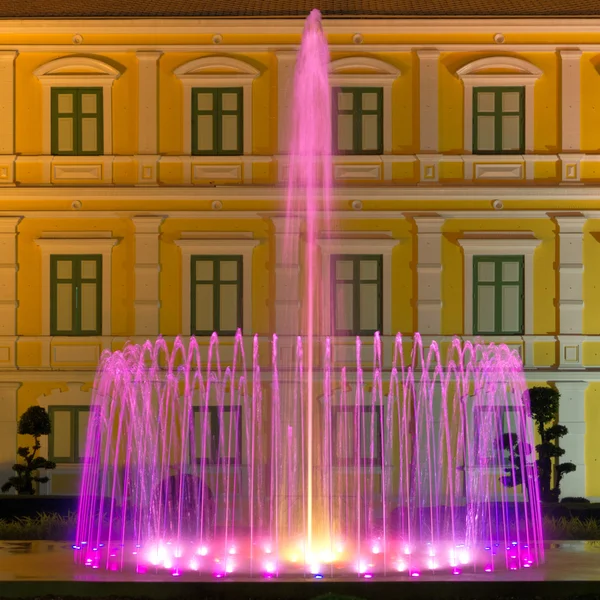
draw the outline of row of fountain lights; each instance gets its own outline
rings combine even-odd
[[[182,564],[183,550],[170,542],[150,547],[145,553],[139,543],[131,553],[137,560],[137,573],[146,573],[151,568],[168,570],[175,577],[180,576],[185,568]],[[207,567],[212,563],[212,573],[217,578],[222,578],[235,572],[238,549],[235,545],[230,546],[225,558],[217,557],[211,558],[208,545],[199,546],[187,563],[187,569],[193,572],[200,572],[202,567]],[[471,553],[467,547],[459,544],[449,550],[447,556],[447,561],[443,561],[432,546],[428,543],[424,564],[429,572],[449,567],[453,575],[461,575],[463,567],[472,564]],[[344,548],[342,544],[338,544],[334,551],[326,551],[316,555],[308,555],[304,561],[305,573],[316,579],[322,579],[327,571],[343,560]],[[516,542],[511,542],[506,548],[507,565],[510,570],[516,570],[521,567],[528,568],[534,564],[534,560],[527,544],[520,545]],[[406,546],[393,561],[393,568],[400,573],[406,573],[412,577],[420,577],[422,571],[414,566],[414,556],[410,546]],[[360,559],[355,566],[357,576],[366,579],[372,579],[375,574],[375,560],[383,551],[380,542],[373,542],[371,549],[371,559]],[[79,545],[73,545],[73,549],[86,553],[84,565],[96,569],[100,568],[102,554],[106,552],[104,543],[91,548],[85,541]],[[263,548],[263,555],[259,560],[262,564],[261,572],[265,578],[273,578],[279,574],[279,561],[274,557],[272,546],[267,543]],[[483,570],[488,573],[494,571],[494,557],[498,552],[500,544],[485,546],[486,559]],[[119,570],[118,559],[124,544],[110,552],[107,563],[109,570]],[[298,566],[304,550],[300,547],[296,553],[290,553],[289,562]]]

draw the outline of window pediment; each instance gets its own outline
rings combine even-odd
[[[86,78],[89,86],[89,79],[113,81],[119,78],[122,73],[115,67],[107,63],[100,60],[87,57],[64,57],[49,62],[37,68],[34,72],[35,76],[43,83],[52,85],[61,84],[64,79]]]
[[[457,70],[456,74],[461,80],[466,81],[471,80],[476,81],[480,78],[487,77],[491,77],[514,80],[514,78],[536,80],[543,74],[539,68],[525,60],[513,57],[496,56],[479,59],[471,62]]]
[[[401,73],[398,68],[388,63],[378,59],[363,57],[351,57],[334,60],[329,65],[330,80],[332,84],[337,86],[344,85],[355,85],[360,82],[363,85],[390,85]]]
[[[219,56],[213,56],[196,59],[188,62],[176,68],[174,71],[175,76],[182,81],[196,81],[207,78],[225,81],[238,82],[246,80],[251,81],[257,78],[261,73],[257,68],[241,60],[229,57]]]

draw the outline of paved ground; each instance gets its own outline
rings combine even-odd
[[[44,541],[31,542],[0,542],[0,582],[15,581],[78,581],[131,582],[136,581],[173,582],[174,578],[168,574],[150,574],[138,575],[127,572],[111,572],[100,569],[95,571],[73,564],[73,552],[70,544]],[[600,581],[600,541],[594,542],[571,542],[549,543],[546,552],[546,564],[541,567],[513,572],[497,571],[493,574],[483,573],[476,574],[468,572],[466,568],[458,578],[464,581],[557,581]],[[456,581],[457,577],[447,572],[433,575],[423,573],[418,581]],[[198,581],[201,577],[192,573],[181,578],[186,581]],[[408,579],[407,576],[396,575],[384,579],[401,580]],[[230,576],[228,581],[248,581],[243,578]],[[349,577],[344,580],[356,581],[356,577]],[[600,582],[597,588],[600,594]]]

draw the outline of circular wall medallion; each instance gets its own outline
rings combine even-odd
[[[73,43],[76,44],[80,44],[83,42],[83,38],[82,35],[78,34],[75,34],[72,39]]]
[[[212,202],[211,206],[213,210],[221,210],[223,207],[223,203],[221,202],[222,201],[216,200]]]
[[[355,33],[352,39],[352,40],[354,44],[362,44],[363,42],[363,36],[359,33]]]
[[[494,35],[494,38],[493,38],[496,43],[501,44],[505,42],[505,37],[502,33],[498,33]]]
[[[223,39],[222,35],[220,34],[215,34],[214,36],[213,34],[212,40],[213,44],[218,44],[222,43]]]

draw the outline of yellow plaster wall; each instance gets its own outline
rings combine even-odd
[[[585,404],[585,417],[586,425],[585,448],[586,474],[586,495],[600,497],[600,436],[597,435],[597,428],[600,421],[600,404],[597,399],[600,395],[600,383],[589,383],[586,393]]]

